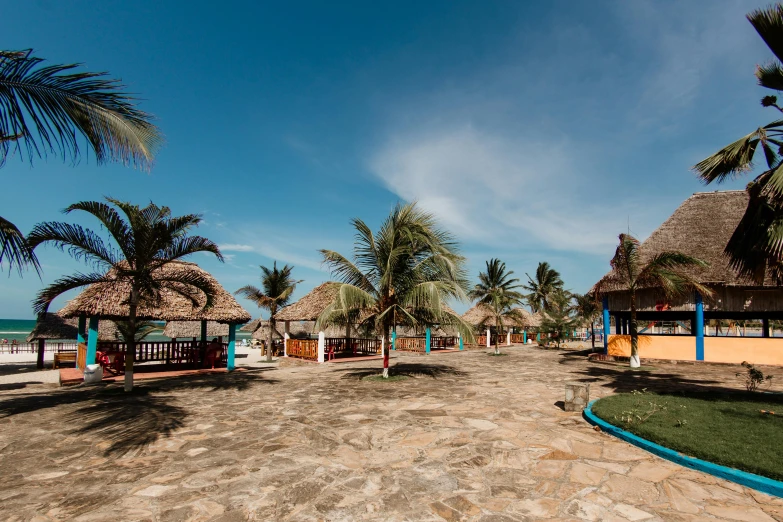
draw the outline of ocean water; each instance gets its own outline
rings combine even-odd
[[[6,339],[10,342],[16,340],[21,343],[25,342],[28,335],[32,330],[36,324],[36,320],[26,320],[0,319],[0,339]],[[167,337],[163,336],[162,331],[151,334],[145,339],[149,341],[166,341],[171,340]],[[251,333],[237,331],[236,336],[237,340],[246,339],[250,339]]]

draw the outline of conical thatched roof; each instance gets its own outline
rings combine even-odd
[[[66,319],[54,313],[46,313],[43,317],[39,318],[34,328],[27,337],[27,342],[31,342],[38,339],[57,340],[76,340],[78,333],[78,318]],[[99,329],[98,331],[100,340],[115,340],[119,339],[119,333],[114,323],[110,321],[99,322]]]
[[[730,267],[723,251],[745,212],[749,199],[748,192],[744,191],[720,191],[695,193],[680,205],[671,216],[642,243],[639,250],[643,263],[662,252],[669,251],[677,251],[700,259],[709,263],[708,268],[692,270],[691,274],[704,284],[756,286],[756,284],[740,277]],[[614,273],[609,271],[591,291],[599,289],[604,292],[623,291],[622,286]]]
[[[289,324],[289,334],[291,338],[312,337],[317,336],[319,331],[316,327],[316,321],[291,321]],[[269,320],[257,319],[244,326],[241,330],[247,332],[252,332],[252,338],[267,341],[269,334]],[[326,337],[341,337],[345,336],[345,326],[329,326],[324,331]],[[278,320],[276,323],[274,337],[276,339],[282,338],[285,328],[284,322]],[[358,331],[355,326],[351,325],[350,336],[354,338],[364,337]]]
[[[339,286],[332,282],[327,282],[318,286],[294,303],[281,309],[275,316],[276,321],[315,321],[327,306],[331,304],[337,296]]]
[[[173,262],[161,267],[162,275],[185,271],[198,271],[214,285],[215,295],[213,306],[208,309],[202,309],[205,299],[199,296],[199,306],[194,307],[190,300],[170,290],[162,290],[160,303],[154,304],[141,304],[138,309],[138,319],[174,321],[199,321],[203,319],[226,323],[240,324],[249,321],[251,317],[223,287],[208,273],[193,263]],[[128,307],[125,303],[130,292],[130,285],[125,281],[92,284],[74,298],[58,313],[64,317],[76,317],[82,314],[103,319],[124,319],[128,317]],[[106,275],[111,279],[113,270]]]
[[[483,325],[494,326],[495,322],[495,316],[493,311],[484,305],[476,304],[461,316],[465,322],[475,326]],[[517,312],[522,316],[522,320],[516,321],[506,317],[501,318],[503,326],[508,327],[535,327],[540,325],[541,319],[540,314],[533,314],[521,308],[516,308]]]
[[[166,323],[163,333],[164,336],[171,338],[200,338],[201,334],[201,321],[170,321]],[[211,338],[218,337],[227,337],[229,332],[229,326],[225,323],[220,323],[213,321],[207,321],[207,337]]]

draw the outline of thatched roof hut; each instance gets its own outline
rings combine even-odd
[[[717,284],[727,286],[757,286],[753,282],[740,277],[730,266],[724,252],[725,247],[745,212],[749,199],[747,192],[742,190],[695,193],[682,203],[666,221],[662,224],[640,245],[639,253],[643,263],[660,253],[668,251],[677,251],[697,258],[707,262],[709,266],[705,268],[693,269],[691,274],[704,284]],[[595,287],[605,292],[624,290],[615,272],[609,271]]]
[[[53,340],[76,340],[78,335],[78,319],[74,318],[66,319],[54,313],[47,313],[39,318],[34,328],[27,337],[27,342],[31,342],[38,339]],[[119,340],[119,333],[114,323],[109,321],[99,322],[98,336],[100,340]]]
[[[201,334],[201,325],[200,321],[168,321],[163,331],[163,335],[170,338],[200,338]],[[227,337],[229,333],[229,325],[224,323],[219,323],[215,321],[207,321],[207,337],[211,338],[220,337]]]
[[[476,304],[461,316],[465,322],[475,326],[494,326],[496,322],[494,312],[489,308],[480,304]],[[521,318],[519,321],[506,317],[501,318],[503,326],[507,328],[513,327],[526,328],[534,328],[540,326],[541,322],[541,316],[539,313],[533,314],[521,308],[516,309]]]
[[[291,321],[289,324],[289,336],[292,338],[300,338],[317,337],[319,331],[316,327],[316,321]],[[257,319],[247,324],[241,328],[241,331],[248,332],[252,332],[252,338],[264,341],[268,340],[269,332],[269,320]],[[329,326],[324,331],[326,337],[345,337],[345,326]],[[285,330],[284,322],[277,321],[275,327],[274,339],[281,339]],[[353,324],[350,330],[350,337],[355,338],[359,338],[363,337]]]
[[[205,320],[226,323],[242,324],[250,320],[251,316],[237,302],[210,274],[193,263],[181,262],[171,262],[160,269],[163,275],[187,271],[197,271],[212,283],[215,294],[212,307],[204,309],[205,300],[204,296],[198,296],[199,305],[194,307],[189,299],[171,290],[162,290],[160,302],[155,303],[142,303],[138,308],[138,319],[177,321],[196,321]],[[128,281],[114,281],[92,284],[84,290],[58,313],[65,318],[77,317],[82,314],[103,319],[126,319],[129,313],[126,301],[131,290]],[[107,275],[111,280],[114,270],[110,270]]]
[[[705,310],[740,311],[774,311],[783,309],[783,291],[767,279],[762,287],[738,275],[730,266],[724,251],[725,247],[745,212],[749,199],[747,191],[718,191],[695,193],[680,205],[669,218],[654,231],[638,248],[642,263],[663,251],[677,251],[708,262],[708,267],[690,269],[690,275],[716,292],[711,298],[705,298]],[[695,299],[692,295],[667,300],[660,289],[648,286],[637,293],[637,309],[641,311],[658,311],[662,309],[674,311],[694,311]],[[590,291],[608,296],[610,311],[629,310],[629,298],[617,274],[610,270]]]
[[[318,286],[294,303],[281,309],[275,316],[276,321],[316,321],[325,308],[331,304],[335,299],[339,290],[339,285],[332,282],[327,282]]]

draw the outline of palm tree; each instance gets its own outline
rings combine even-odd
[[[563,289],[563,282],[559,273],[555,270],[551,268],[548,262],[539,262],[534,279],[527,273],[528,283],[522,287],[531,293],[526,298],[533,312],[547,311],[550,307],[550,295],[558,289]]]
[[[503,320],[508,319],[515,321],[522,320],[520,312],[514,308],[522,302],[524,296],[515,289],[520,288],[519,279],[511,278],[513,271],[506,271],[506,264],[498,259],[494,258],[486,262],[486,272],[479,272],[479,281],[467,296],[492,311],[491,319],[494,319],[496,331],[495,354],[499,356],[499,337],[502,330]]]
[[[590,322],[591,330],[592,349],[595,350],[595,321],[600,312],[599,308],[593,295],[588,293],[589,294],[573,294],[573,298],[575,302],[575,311],[578,317],[586,322]]]
[[[398,324],[413,326],[436,324],[452,324],[469,340],[473,339],[472,328],[459,317],[446,309],[444,302],[450,298],[465,300],[468,284],[463,258],[458,251],[458,245],[450,234],[440,229],[432,215],[419,209],[415,203],[403,205],[398,204],[384,221],[376,235],[361,219],[353,219],[352,224],[356,231],[353,261],[335,251],[321,250],[324,261],[331,269],[334,277],[340,280],[335,300],[323,311],[318,320],[318,325],[343,324],[349,316],[357,316],[362,326],[369,326],[390,345],[390,330]],[[384,352],[383,377],[388,377],[389,353],[388,347]]]
[[[549,295],[549,310],[543,313],[541,329],[549,333],[553,339],[554,338],[558,348],[563,340],[573,329],[577,325],[578,321],[574,314],[576,308],[573,303],[573,295],[569,292],[561,288],[558,288]]]
[[[667,298],[679,296],[695,289],[704,296],[711,296],[713,292],[688,273],[688,269],[707,267],[706,262],[679,252],[661,252],[648,259],[643,257],[639,250],[639,240],[627,234],[620,234],[618,247],[611,262],[612,272],[599,281],[596,287],[597,295],[602,294],[608,286],[618,286],[629,293],[629,302],[631,313],[630,325],[631,351],[630,367],[639,367],[637,322],[636,315],[636,294],[639,289],[653,287],[662,289]]]
[[[767,168],[748,185],[749,202],[744,215],[725,248],[731,266],[740,274],[762,285],[767,272],[780,284],[783,279],[783,119],[778,119],[755,130],[698,163],[692,168],[706,185],[714,181],[719,183],[753,171],[753,160],[760,145]],[[777,58],[766,65],[757,66],[756,76],[760,86],[777,91],[783,89],[783,29],[783,6],[778,4],[748,13],[747,18]],[[774,95],[766,95],[761,100],[762,106],[783,112]]]
[[[107,244],[94,232],[77,225],[59,222],[48,222],[37,224],[27,238],[31,250],[43,244],[51,244],[62,250],[67,250],[72,257],[83,260],[97,268],[103,268],[105,273],[77,274],[60,278],[39,292],[34,302],[35,313],[44,313],[55,298],[67,291],[96,283],[126,283],[130,288],[127,302],[129,307],[128,328],[130,332],[137,332],[137,310],[140,304],[154,302],[159,299],[161,291],[168,290],[187,298],[196,306],[200,296],[206,297],[205,307],[211,306],[215,291],[211,282],[196,271],[163,273],[162,268],[171,263],[198,252],[212,253],[222,262],[223,257],[215,243],[203,237],[188,235],[188,231],[201,222],[201,216],[194,214],[172,217],[170,209],[151,203],[144,208],[106,197],[107,203],[92,201],[79,202],[66,208],[64,214],[79,210],[94,216],[108,232],[115,245]],[[130,336],[125,361],[125,390],[130,391],[133,386],[133,364],[135,357],[135,336]]]
[[[272,362],[273,333],[275,329],[275,315],[279,309],[287,305],[296,286],[303,281],[294,280],[291,276],[293,266],[286,265],[278,271],[275,261],[271,270],[264,266],[260,266],[262,273],[261,279],[263,290],[251,285],[245,286],[236,291],[234,295],[239,295],[255,303],[258,307],[268,310],[270,314],[269,325],[269,334],[267,350],[267,362]],[[259,320],[259,328],[261,324]]]
[[[133,97],[122,91],[123,87],[118,81],[106,78],[105,73],[72,72],[79,64],[41,66],[43,59],[33,56],[31,50],[19,51],[0,51],[0,168],[11,153],[19,153],[20,158],[32,162],[34,156],[45,157],[51,153],[76,163],[80,156],[80,138],[84,138],[94,153],[98,164],[117,161],[149,170],[163,139],[157,128],[151,122],[151,116],[137,109]],[[6,261],[10,269],[21,269],[30,263],[38,271],[38,263],[30,248],[26,245],[22,234],[10,221],[0,218],[0,262]]]

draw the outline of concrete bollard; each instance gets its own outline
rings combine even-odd
[[[565,396],[564,411],[582,411],[587,405],[589,401],[589,384],[577,383],[566,383],[565,388]]]

